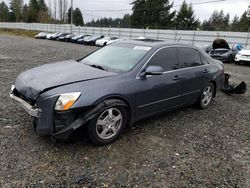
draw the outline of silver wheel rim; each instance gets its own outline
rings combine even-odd
[[[115,108],[110,108],[106,110],[98,117],[98,119],[96,125],[96,132],[99,137],[106,140],[111,138],[115,136],[119,131],[122,125],[122,123],[123,119],[122,114],[119,109]]]
[[[206,106],[211,102],[213,95],[212,87],[210,86],[208,86],[204,91],[202,95],[202,102],[204,106]]]

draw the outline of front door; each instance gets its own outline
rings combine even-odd
[[[180,105],[178,98],[181,93],[182,80],[179,76],[179,72],[180,73],[177,54],[177,48],[173,47],[167,47],[160,50],[151,58],[146,67],[153,65],[154,66],[161,66],[165,72],[161,75],[156,75],[139,78],[136,81],[137,90],[136,97],[136,108],[137,117],[142,118],[145,116],[156,113],[160,111],[170,109],[176,106]]]

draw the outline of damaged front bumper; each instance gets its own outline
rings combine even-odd
[[[17,102],[29,115],[33,117],[38,118],[39,114],[40,111],[41,113],[41,109],[35,108],[29,104],[29,103],[22,99],[16,96],[15,96],[13,92],[15,87],[13,85],[11,90],[10,97],[10,98]]]
[[[58,96],[52,96],[47,98],[41,99],[35,101],[31,101],[16,90],[14,85],[12,86],[10,94],[10,98],[12,99],[30,115],[33,119],[33,125],[35,130],[38,135],[47,136],[51,136],[58,139],[66,140],[72,133],[75,129],[76,119],[87,109],[75,110],[71,110],[63,112],[58,112],[53,109],[58,98]],[[83,124],[77,124],[80,128]]]

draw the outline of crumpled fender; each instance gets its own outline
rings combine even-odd
[[[105,108],[113,106],[117,106],[117,105],[121,106],[128,107],[128,105],[121,101],[116,99],[112,99],[104,101],[103,101],[97,105],[92,109],[89,110],[82,115],[77,118],[70,126],[66,127],[62,130],[57,133],[56,133],[52,136],[58,139],[66,139],[77,129],[81,127],[87,123],[90,120],[94,118]]]

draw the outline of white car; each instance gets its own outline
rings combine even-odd
[[[250,45],[247,46],[242,50],[237,53],[235,59],[235,64],[246,63],[246,64],[249,63],[250,65]]]
[[[118,37],[104,37],[104,38],[97,40],[95,44],[97,46],[106,46],[110,41],[114,41],[118,39]]]
[[[51,37],[59,34],[59,32],[55,32],[57,33],[51,33],[47,34],[46,39],[51,39]]]
[[[35,38],[38,39],[42,39],[46,37],[47,33],[43,32],[38,33],[40,34],[35,35]]]

